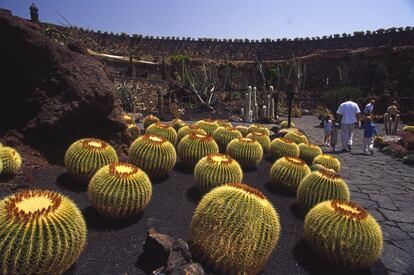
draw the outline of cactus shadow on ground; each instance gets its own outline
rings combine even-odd
[[[189,201],[190,201],[195,204],[199,204],[198,203],[201,199],[203,195],[203,194],[199,193],[201,192],[197,189],[197,187],[193,185],[193,186],[187,189],[186,193],[185,193]]]
[[[265,160],[268,162],[273,164],[275,161],[275,160],[272,156],[268,155],[264,157],[264,161]]]
[[[165,176],[158,178],[150,179],[152,184],[161,184],[165,182],[170,178],[169,175],[165,175]]]
[[[77,180],[71,177],[68,172],[65,172],[61,174],[56,178],[56,185],[64,189],[66,189],[72,192],[81,193],[86,192],[87,190],[87,184],[82,184],[78,182],[77,181]]]
[[[95,210],[91,205],[81,210],[87,224],[87,228],[90,230],[91,229],[98,231],[104,231],[119,230],[133,225],[139,221],[143,215],[143,213],[141,213],[136,216],[124,219],[113,219],[104,216]]]
[[[12,174],[4,174],[0,175],[0,183],[5,182],[7,182],[13,179],[16,175]]]
[[[282,196],[294,198],[296,194],[290,193],[282,189],[278,189],[274,187],[271,183],[272,182],[266,182],[264,186],[266,190],[273,194],[275,194],[282,195]]]
[[[173,169],[174,170],[178,172],[186,174],[191,174],[192,176],[193,172],[192,169],[190,169],[187,167],[181,162],[177,162]]]
[[[294,203],[290,206],[289,210],[292,214],[292,216],[298,220],[303,221],[305,217],[301,211],[300,210],[297,203],[296,202]]]

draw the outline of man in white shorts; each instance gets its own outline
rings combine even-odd
[[[341,133],[342,150],[343,152],[347,151],[351,151],[353,140],[353,132],[358,123],[358,117],[360,113],[359,106],[354,102],[350,100],[353,99],[349,96],[347,96],[346,101],[339,106],[337,113],[339,116],[339,120],[341,120]]]

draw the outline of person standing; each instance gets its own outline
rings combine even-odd
[[[365,118],[364,125],[363,149],[363,153],[367,154],[369,150],[372,156],[373,152],[374,154],[373,147],[373,137],[374,135],[377,136],[377,133],[375,125],[372,122],[372,120],[370,116],[368,116]]]
[[[360,111],[358,104],[352,101],[352,96],[346,96],[346,102],[344,102],[338,107],[337,113],[341,122],[341,131],[342,152],[351,151],[353,142],[353,133],[355,128],[358,127],[358,118]]]
[[[370,116],[373,112],[374,108],[375,100],[371,100],[370,103],[367,104],[364,109],[364,115],[366,116]]]
[[[331,133],[332,129],[332,119],[329,115],[324,119],[323,123],[324,131],[324,146],[329,146],[330,142]]]

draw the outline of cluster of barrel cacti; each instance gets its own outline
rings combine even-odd
[[[4,146],[0,144],[0,175],[4,174],[5,175],[14,175],[20,172],[22,165],[22,158],[17,150],[13,148],[8,146]]]

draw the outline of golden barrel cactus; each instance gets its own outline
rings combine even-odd
[[[236,129],[234,128],[220,127],[214,131],[213,137],[217,143],[219,147],[220,152],[225,153],[226,151],[227,146],[230,142],[231,141],[236,138],[242,137],[242,134]]]
[[[285,120],[280,123],[280,128],[283,129],[288,128],[288,121]],[[291,121],[291,128],[294,128],[295,126],[296,125],[292,122],[294,121]]]
[[[217,120],[218,125],[222,127],[229,128],[233,128],[233,126],[231,122],[227,120]]]
[[[92,138],[85,138],[77,141],[70,145],[65,154],[64,161],[65,166],[71,176],[83,183],[88,183],[90,179],[95,173],[97,170],[106,165],[118,161],[118,157],[114,148],[103,140]]]
[[[166,176],[170,172],[174,166],[176,162],[177,156],[175,149],[171,142],[162,137],[154,135],[143,135],[134,141],[131,145],[129,149],[129,161],[136,166],[141,169],[145,171],[146,174],[152,178],[158,178]]]
[[[152,185],[147,175],[144,171],[129,163],[112,163],[101,168],[91,179],[88,188],[88,198],[94,208],[103,215],[113,218],[126,218],[137,215],[143,211],[151,200],[152,192]]]
[[[404,126],[402,130],[403,131],[411,132],[414,133],[414,126]]]
[[[183,126],[187,125],[184,121],[178,118],[173,119],[170,123],[170,127],[171,125],[176,131],[177,132],[178,132],[180,128],[185,127]]]
[[[314,158],[322,154],[322,152],[321,148],[317,145],[309,143],[301,143],[297,146],[299,146],[299,157],[303,160],[309,165],[312,165]]]
[[[240,131],[240,132],[243,136],[244,137],[245,137],[249,134],[248,129],[248,127],[240,125],[235,127],[235,128]]]
[[[298,158],[290,157],[283,157],[274,162],[270,170],[271,185],[277,189],[290,194],[296,194],[298,186],[305,177],[311,173],[311,171],[307,164],[302,160]]]
[[[192,252],[203,260],[218,273],[223,274],[258,274],[266,264],[279,239],[281,228],[278,214],[272,205],[260,191],[241,183],[232,183],[215,188],[204,196],[197,207],[192,218],[190,243],[192,248]]]
[[[290,140],[283,138],[276,138],[270,143],[269,148],[269,152],[272,157],[273,158],[277,160],[278,159],[285,156],[295,157],[299,157],[299,149],[298,145]]]
[[[364,209],[355,203],[338,200],[328,200],[320,203],[313,207],[306,216],[304,224],[304,234],[307,242],[311,249],[325,261],[333,265],[343,268],[357,269],[366,268],[375,263],[379,258],[383,250],[383,240],[382,231],[376,220]]]
[[[247,135],[247,138],[250,138],[257,141],[262,146],[264,153],[267,153],[269,150],[270,142],[271,142],[269,137],[268,135],[261,132],[252,132]]]
[[[135,122],[133,118],[127,114],[123,114],[122,117],[121,117],[124,122],[128,124],[135,124]]]
[[[206,131],[208,135],[212,136],[215,130],[220,126],[217,122],[216,120],[210,119],[204,119],[199,121],[198,121],[194,124],[197,126],[201,128]]]
[[[144,129],[148,128],[151,124],[158,122],[160,122],[160,119],[159,118],[155,116],[150,114],[151,115],[146,116],[143,120],[143,125]]]
[[[326,167],[327,168],[335,170],[337,172],[341,171],[340,170],[341,165],[339,160],[335,157],[331,155],[327,154],[322,154],[316,157],[315,157],[312,163],[313,164],[320,164]]]
[[[128,125],[126,130],[125,131],[126,135],[130,137],[133,141],[134,140],[139,137],[140,133],[140,130],[137,125],[133,124],[129,124],[131,125]]]
[[[205,193],[209,191],[215,187],[228,183],[237,182],[241,182],[243,177],[243,173],[241,168],[237,161],[231,158],[230,156],[222,154],[210,154],[204,157],[198,162],[194,168],[194,181],[196,186],[200,192]]]
[[[308,143],[308,140],[306,136],[302,133],[298,131],[290,131],[283,137],[286,139],[288,139],[296,143],[297,144],[304,143]]]
[[[326,171],[326,170],[332,173],[336,173],[336,171],[332,169],[326,167],[320,164],[314,164],[310,166],[311,171],[319,171],[321,170]]]
[[[162,137],[166,139],[174,145],[176,143],[177,139],[177,134],[175,130],[172,126],[158,122],[152,124],[145,130],[145,134],[154,135]]]
[[[269,136],[270,134],[270,130],[264,126],[259,124],[253,124],[248,127],[248,133],[253,133],[257,132],[265,134]]]
[[[43,190],[25,190],[8,196],[0,201],[0,260],[1,274],[60,274],[69,269],[79,257],[85,247],[87,232],[86,224],[80,210],[69,198],[53,191]]]
[[[201,158],[210,154],[219,153],[219,148],[212,136],[206,135],[191,132],[181,140],[178,146],[178,155],[183,164],[188,168],[193,169],[194,167]]]
[[[181,127],[177,134],[177,145],[181,141],[183,137],[187,135],[191,132],[197,133],[200,134],[207,134],[207,132],[198,126],[192,125],[188,125]]]
[[[263,150],[261,145],[257,141],[250,138],[245,137],[241,137],[233,140],[229,143],[227,147],[226,154],[237,160],[243,169],[251,169],[255,167],[259,164],[263,157]]]
[[[16,174],[20,171],[22,164],[22,159],[19,153],[13,148],[6,146],[2,147],[0,147],[0,173],[9,174]]]

